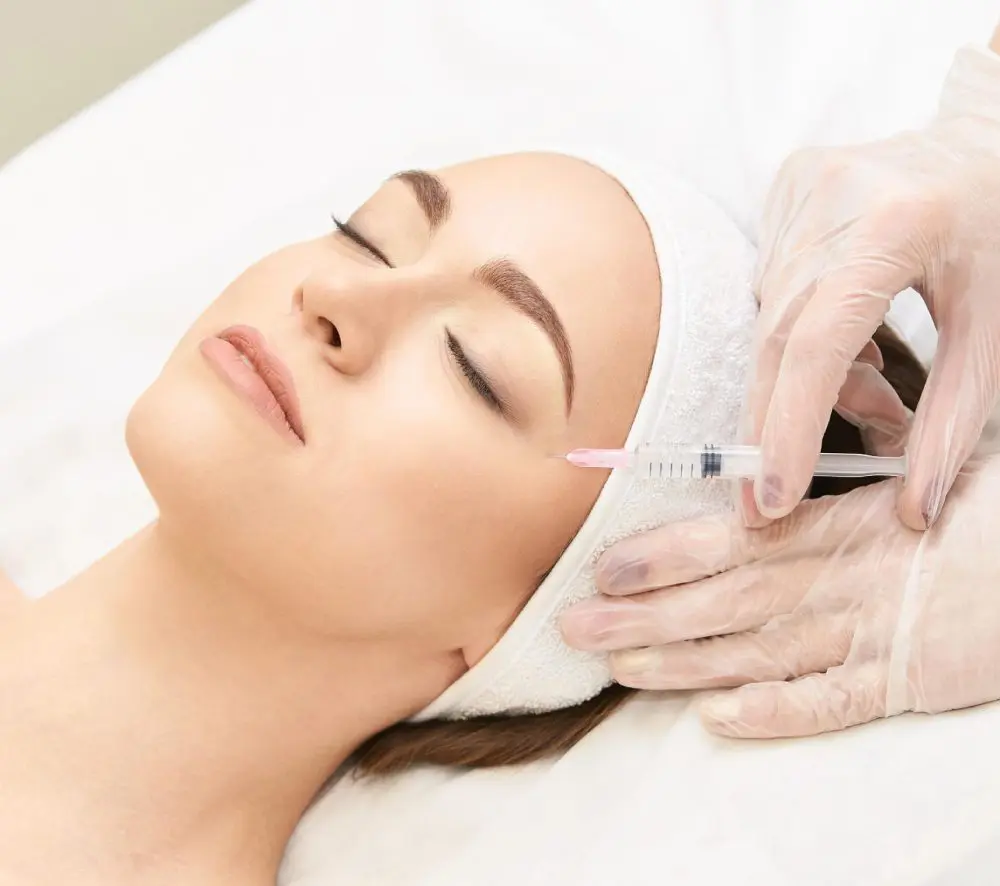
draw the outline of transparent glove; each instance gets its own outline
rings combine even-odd
[[[926,532],[915,532],[894,519],[895,481],[889,481],[837,496],[806,502],[789,517],[761,529],[745,529],[736,515],[674,525],[626,541],[604,556],[598,571],[604,590],[633,596],[605,596],[586,601],[563,615],[563,632],[569,644],[589,650],[625,650],[610,654],[614,677],[624,685],[654,689],[742,688],[708,698],[702,705],[703,720],[711,731],[734,737],[799,736],[835,730],[908,711],[937,712],[1000,700],[1000,518],[1000,456],[964,467],[937,524]]]
[[[932,372],[909,435],[910,474],[899,496],[899,515],[908,526],[921,529],[933,522],[959,469],[973,450],[1000,388],[1000,55],[969,47],[958,54],[941,97],[938,116],[927,128],[862,146],[805,150],[791,156],[778,175],[765,207],[755,288],[761,307],[744,439],[763,446],[762,475],[743,488],[742,509],[749,526],[788,514],[806,493],[830,413],[835,408],[849,421],[896,436],[910,422],[907,412],[878,370],[880,358],[871,338],[897,294],[910,286],[922,294],[939,331],[939,345]]]

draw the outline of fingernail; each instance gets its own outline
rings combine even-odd
[[[931,484],[924,498],[922,509],[922,515],[926,528],[931,528],[936,522],[939,517],[943,504],[943,496],[941,493],[941,484],[939,479],[935,478]]]
[[[859,429],[864,429],[865,424],[857,414],[850,410],[838,405],[835,411],[842,418],[850,424]]]
[[[615,611],[605,605],[599,608],[590,606],[586,602],[568,610],[559,619],[559,627],[567,644],[585,651],[603,651],[613,647],[614,621]]]
[[[732,694],[727,693],[710,698],[703,703],[700,710],[701,716],[706,725],[727,725],[739,718],[742,710],[742,703]]]
[[[659,658],[655,649],[643,648],[641,649],[627,650],[614,654],[612,659],[614,675],[620,680],[646,677],[653,670]]]
[[[607,589],[618,592],[626,592],[645,589],[649,571],[649,564],[644,561],[631,560],[623,562],[619,565],[612,564],[605,572]]]
[[[567,642],[574,642],[589,639],[595,632],[595,627],[599,622],[599,616],[592,611],[583,610],[577,607],[568,609],[559,616],[558,623],[560,630]]]
[[[783,482],[780,476],[769,474],[764,478],[761,491],[761,499],[760,503],[763,509],[774,510],[781,508],[782,503]]]

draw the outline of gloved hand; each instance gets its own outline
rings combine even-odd
[[[637,595],[589,599],[563,615],[563,632],[570,645],[593,650],[627,650],[610,655],[614,677],[624,685],[654,689],[740,688],[705,700],[702,717],[711,731],[734,737],[798,736],[835,730],[908,711],[938,712],[1000,699],[1000,520],[995,504],[1000,498],[1000,455],[965,467],[935,527],[918,533],[891,519],[896,491],[893,480],[858,489],[848,494],[806,502],[789,517],[759,530],[745,529],[736,515],[668,526],[624,542],[603,557],[598,578],[606,593]]]
[[[899,498],[899,513],[905,524],[921,530],[934,521],[959,469],[973,450],[1000,389],[1000,54],[968,47],[957,55],[941,98],[938,116],[926,129],[855,147],[805,150],[791,156],[780,172],[765,206],[755,287],[761,307],[744,440],[763,447],[762,474],[743,488],[742,509],[749,526],[788,514],[806,493],[831,410],[835,407],[846,419],[898,437],[910,418],[877,368],[880,356],[870,339],[897,294],[911,285],[921,293],[940,333],[936,358],[909,437],[910,472]]]

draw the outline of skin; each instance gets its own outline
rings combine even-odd
[[[438,173],[451,193],[452,211],[433,233],[407,182],[388,181],[350,222],[393,262],[390,269],[340,233],[286,247],[245,271],[198,320],[128,418],[128,447],[159,509],[159,519],[75,579],[33,604],[9,607],[0,625],[0,882],[273,884],[284,846],[305,807],[331,772],[367,737],[425,707],[495,643],[585,519],[605,477],[548,456],[578,446],[619,446],[626,436],[652,360],[659,308],[659,276],[645,221],[619,184],[587,163],[555,155],[515,155],[467,163]],[[202,340],[236,323],[256,326],[293,374],[305,428],[305,446],[280,435],[227,386],[199,352]],[[514,260],[550,298],[572,348],[575,376],[571,410],[556,351],[540,327],[471,276],[474,268],[499,256]],[[447,327],[502,390],[510,408],[501,416],[471,386],[446,345]]]
[[[0,572],[0,619],[4,618],[18,610],[28,602],[19,588],[4,574]]]

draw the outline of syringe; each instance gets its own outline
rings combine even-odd
[[[727,444],[726,445],[680,446],[662,448],[641,446],[634,449],[575,449],[563,457],[575,466],[608,469],[623,469],[661,479],[753,479],[759,475],[762,460],[761,451],[758,446]],[[851,477],[906,476],[906,457],[883,457],[860,454],[821,453],[813,475],[819,477]]]

